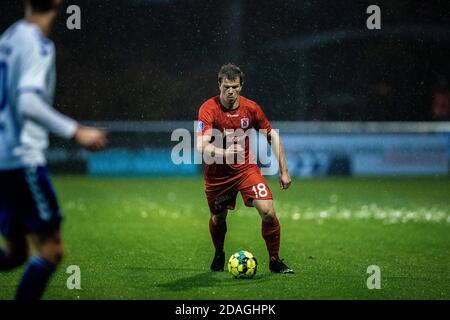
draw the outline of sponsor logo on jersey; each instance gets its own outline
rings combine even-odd
[[[202,132],[204,128],[204,124],[203,121],[199,121],[198,124],[197,128],[197,132]]]
[[[247,118],[242,118],[241,121],[241,128],[245,129],[249,127],[249,119]]]

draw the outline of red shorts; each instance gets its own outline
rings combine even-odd
[[[205,184],[206,188],[205,191],[210,211],[214,214],[218,214],[227,209],[233,210],[235,207],[237,194],[240,192],[246,206],[251,207],[253,206],[253,200],[272,200],[272,194],[266,182],[259,169],[256,167],[245,171],[235,177],[231,177],[223,182],[212,183],[208,180]]]

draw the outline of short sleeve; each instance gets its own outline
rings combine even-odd
[[[211,109],[208,105],[205,104],[201,106],[199,110],[197,127],[196,131],[198,136],[202,136],[206,133],[211,131],[213,127],[213,113]]]
[[[259,105],[255,104],[254,111],[254,128],[258,130],[263,129],[267,130],[268,134],[271,131],[272,127],[271,123],[270,123],[262,109]]]
[[[32,43],[29,43],[22,53],[20,58],[21,62],[21,69],[18,87],[19,92],[30,91],[41,92],[45,92],[48,84],[50,73],[54,66],[55,57],[54,56],[54,48],[51,42],[47,40],[42,40],[42,42],[33,41]]]

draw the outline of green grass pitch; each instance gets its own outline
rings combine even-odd
[[[65,218],[63,228],[66,255],[62,264],[53,278],[45,294],[44,299],[450,299],[450,180],[446,178],[387,178],[294,180],[292,187],[286,191],[280,190],[275,180],[269,182],[274,195],[276,208],[282,228],[281,255],[297,273],[293,275],[271,274],[268,270],[267,254],[260,230],[260,219],[254,208],[245,208],[239,195],[236,209],[228,218],[228,231],[225,246],[227,256],[241,249],[251,251],[259,260],[258,274],[251,280],[234,279],[228,272],[210,273],[209,267],[213,251],[208,229],[209,213],[204,195],[202,178],[145,178],[139,179],[93,178],[77,176],[55,176],[54,181]],[[0,274],[0,299],[11,299],[24,268]],[[66,286],[68,275],[65,270],[71,265],[78,265],[81,270],[81,290],[69,290]],[[366,284],[369,264],[381,267],[381,289],[369,290]]]

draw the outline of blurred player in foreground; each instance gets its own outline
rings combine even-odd
[[[280,237],[280,225],[274,209],[271,191],[265,181],[258,166],[254,162],[250,162],[249,142],[245,135],[237,136],[227,136],[226,131],[242,130],[244,132],[251,128],[266,130],[266,136],[279,162],[280,175],[279,180],[282,189],[287,189],[291,183],[284,152],[278,133],[274,130],[258,104],[240,95],[243,83],[243,74],[238,66],[231,64],[226,64],[220,70],[218,76],[220,95],[209,99],[199,109],[197,135],[199,136],[197,150],[214,158],[232,159],[237,161],[227,161],[205,164],[204,174],[207,200],[211,214],[209,225],[210,232],[215,249],[215,253],[211,266],[211,271],[223,271],[225,262],[224,241],[227,228],[226,222],[227,212],[235,208],[237,193],[240,192],[246,206],[255,206],[262,219],[262,235],[265,241],[269,254],[269,267],[272,272],[281,273],[293,273],[292,269],[287,266],[279,257]],[[212,139],[214,135],[213,129],[226,134],[219,147]],[[239,153],[244,161],[238,161]],[[230,138],[234,141],[228,148]]]
[[[102,130],[81,126],[75,121],[61,114],[52,108],[55,83],[55,52],[54,45],[48,37],[62,0],[25,0],[25,18],[12,25],[0,38],[0,230],[4,238],[5,246],[0,251],[0,271],[7,271],[20,266],[27,260],[30,252],[29,243],[36,249],[36,255],[30,259],[16,292],[16,299],[25,300],[40,299],[50,278],[63,256],[63,247],[60,229],[61,217],[55,193],[52,186],[46,166],[44,152],[48,145],[48,131],[67,139],[73,139],[84,148],[93,151],[103,150],[107,143],[105,134]]]

